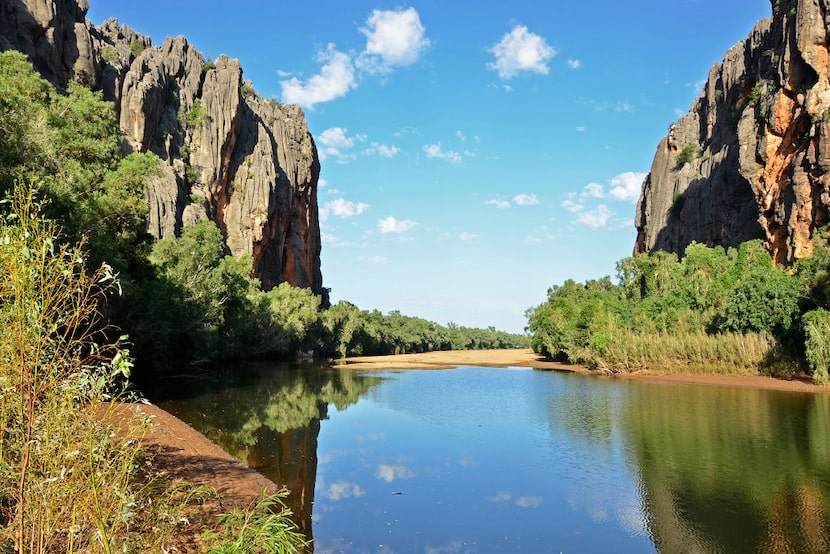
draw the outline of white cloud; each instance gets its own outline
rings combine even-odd
[[[585,131],[586,129],[586,127],[584,126],[577,126],[575,129],[576,131],[581,133]]]
[[[617,104],[614,111],[621,112],[632,113],[636,111],[636,107],[632,104],[626,101]]]
[[[376,478],[389,483],[397,479],[408,479],[414,476],[413,471],[402,465],[380,464],[375,474]]]
[[[331,212],[334,215],[341,218],[349,218],[363,213],[370,207],[368,204],[360,202],[356,204],[350,201],[346,201],[345,199],[339,198],[325,204],[325,208]]]
[[[328,499],[335,501],[345,498],[354,497],[361,497],[366,493],[359,485],[343,481],[339,481],[329,485],[324,494]]]
[[[459,140],[463,142],[466,142],[467,138],[460,130],[456,132],[456,135]]]
[[[621,201],[628,201],[634,203],[638,200],[641,190],[643,182],[647,174],[640,172],[626,172],[616,176],[610,180],[611,189],[609,193],[614,198]]]
[[[465,232],[463,232],[459,235],[459,239],[466,242],[472,241],[476,239],[478,235]]]
[[[601,204],[594,209],[580,214],[576,221],[577,223],[588,226],[593,229],[598,229],[606,227],[610,218],[613,214],[608,208],[607,206]]]
[[[485,201],[485,205],[492,205],[500,209],[508,209],[511,205],[509,201],[498,199],[493,199]]]
[[[523,25],[517,25],[509,33],[505,34],[499,43],[492,47],[489,51],[495,55],[496,61],[487,65],[488,68],[497,71],[500,78],[507,80],[524,71],[534,72],[545,75],[549,73],[547,62],[558,52],[547,44],[544,38],[528,31],[527,27]]]
[[[388,262],[388,258],[383,256],[360,256],[357,261],[365,262],[373,264],[384,264]]]
[[[376,152],[381,156],[387,158],[391,158],[400,153],[400,149],[396,146],[392,145],[392,146],[381,144],[373,143],[373,147]]]
[[[455,164],[460,163],[462,159],[459,153],[451,150],[444,152],[440,143],[436,144],[428,144],[423,146],[423,150],[426,154],[428,158],[433,158],[444,159]]]
[[[354,144],[354,139],[346,136],[347,130],[338,126],[324,130],[318,137],[318,142],[327,147],[342,149],[343,148],[351,148]]]
[[[585,207],[581,204],[579,204],[570,199],[566,199],[566,200],[562,202],[561,206],[570,212],[575,213],[582,211]]]
[[[581,61],[578,59],[570,59],[566,61],[570,69],[577,69],[581,67]]]
[[[415,63],[423,52],[430,46],[430,41],[425,35],[425,29],[420,20],[418,12],[411,7],[405,10],[373,10],[366,22],[366,26],[360,29],[367,39],[366,47],[360,58],[360,66],[370,73],[387,73],[395,66],[406,66]]]
[[[584,187],[584,194],[589,197],[596,198],[604,198],[604,187],[597,183],[590,183]]]
[[[295,77],[281,82],[282,88],[282,97],[284,101],[312,109],[316,104],[330,101],[345,95],[350,90],[356,87],[354,66],[350,56],[335,49],[335,45],[330,43],[325,51],[319,53],[317,58],[323,65],[319,74],[310,78],[304,83]]]
[[[529,206],[538,205],[540,202],[535,194],[519,194],[513,197],[513,202],[518,206]]]
[[[408,232],[416,226],[416,222],[409,220],[398,220],[392,216],[387,217],[378,221],[378,226],[382,234],[398,233],[399,234]]]
[[[333,127],[323,131],[317,138],[318,145],[318,152],[321,162],[330,157],[336,158],[338,162],[343,163],[355,158],[355,155],[346,151],[354,147],[355,143],[365,141],[366,137],[363,135],[347,136],[347,129],[339,127]]]
[[[534,235],[528,235],[524,240],[525,243],[529,245],[534,245],[539,243],[542,242],[542,239]]]

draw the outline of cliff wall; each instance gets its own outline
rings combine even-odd
[[[712,66],[704,89],[688,113],[671,126],[668,136],[660,141],[649,175],[645,178],[634,221],[638,231],[635,253],[659,250],[682,253],[691,240],[710,245],[735,246],[747,240],[762,238],[776,261],[784,264],[812,254],[812,231],[830,222],[828,178],[830,163],[830,0],[772,0],[773,17],[758,22],[747,38],[727,52],[722,62]]]
[[[316,147],[300,108],[260,97],[244,77],[239,61],[224,56],[209,61],[182,37],[166,39],[163,45],[154,48],[150,39],[112,19],[97,27],[86,19],[87,0],[0,0],[0,49],[16,49],[26,53],[43,76],[61,88],[72,78],[103,92],[105,99],[113,101],[124,140],[124,151],[152,151],[166,162],[162,176],[148,184],[145,195],[150,207],[148,231],[158,239],[179,233],[184,224],[208,217],[216,222],[225,236],[228,252],[236,256],[247,253],[253,256],[255,273],[266,289],[283,282],[311,289],[327,301],[320,268],[320,237],[317,200],[317,184],[320,168]]]

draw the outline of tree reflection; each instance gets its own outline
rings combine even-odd
[[[830,413],[830,397],[824,395],[788,394],[770,391],[724,388],[647,386],[639,388],[639,394],[628,403],[624,415],[624,428],[636,460],[642,486],[642,499],[652,537],[657,548],[665,552],[710,551],[739,552],[826,552],[830,546],[830,512],[827,505],[830,488],[830,435],[826,432]]]
[[[317,468],[317,444],[321,420],[326,418],[329,403],[341,410],[354,403],[382,379],[348,371],[325,368],[303,368],[262,364],[245,364],[195,379],[178,380],[174,385],[166,384],[154,399],[161,407],[184,420],[232,455],[267,477],[279,486],[287,487],[292,492],[284,501],[294,513],[295,521],[308,538],[312,538],[312,510]]]

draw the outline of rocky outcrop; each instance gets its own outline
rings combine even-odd
[[[735,246],[749,239],[762,238],[776,261],[784,264],[812,254],[812,231],[830,222],[828,176],[830,168],[830,0],[772,0],[773,17],[759,22],[746,39],[729,50],[722,62],[711,68],[706,85],[688,113],[671,126],[668,136],[661,141],[638,203],[635,223],[638,233],[635,252],[668,251],[682,253],[692,240],[710,245]]]
[[[320,170],[316,147],[300,108],[261,98],[245,78],[239,61],[222,56],[210,62],[183,37],[169,38],[159,47],[153,47],[149,38],[112,19],[97,27],[85,19],[87,0],[0,0],[0,48],[15,48],[28,54],[39,71],[60,88],[73,78],[103,92],[105,98],[114,102],[126,152],[151,150],[166,162],[166,167],[148,184],[144,195],[150,207],[148,230],[157,240],[180,232],[183,225],[206,217],[215,221],[225,236],[228,252],[234,255],[251,254],[256,275],[266,289],[287,281],[293,285],[310,288],[328,303],[320,269],[320,238],[316,189]]]

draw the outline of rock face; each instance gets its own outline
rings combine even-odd
[[[150,39],[112,19],[97,27],[86,20],[87,0],[0,0],[0,49],[15,48],[28,54],[37,69],[60,88],[72,78],[103,92],[105,98],[114,102],[124,141],[124,152],[153,151],[167,163],[161,176],[148,183],[145,196],[151,209],[147,230],[158,239],[179,233],[184,224],[208,217],[216,222],[225,236],[228,252],[236,256],[246,253],[253,257],[255,273],[266,289],[283,282],[311,289],[328,303],[320,269],[320,238],[316,189],[320,169],[316,147],[300,108],[261,98],[244,78],[239,61],[222,56],[210,62],[182,37],[169,38],[159,47],[152,47]]]
[[[644,182],[634,222],[639,232],[634,252],[668,251],[682,254],[691,240],[710,245],[736,246],[747,240],[762,238],[776,261],[784,264],[812,254],[812,231],[829,222],[830,192],[828,181],[830,163],[830,0],[772,0],[773,17],[759,22],[746,39],[729,50],[722,62],[711,68],[706,85],[688,113],[671,126],[669,135],[659,143],[650,173]]]

